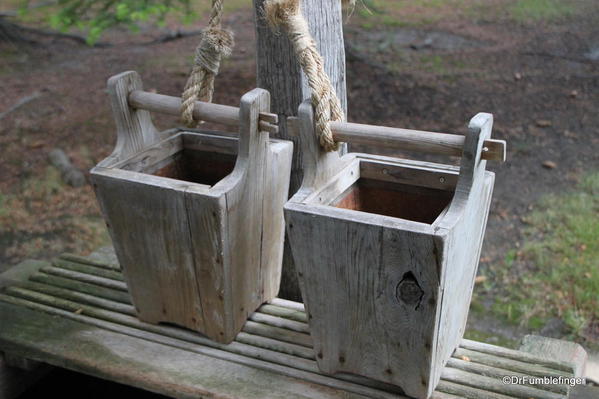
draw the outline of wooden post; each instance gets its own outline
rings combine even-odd
[[[296,137],[292,137],[286,123],[287,117],[297,115],[298,107],[303,100],[311,96],[305,75],[302,73],[291,44],[284,32],[274,33],[263,18],[263,0],[253,0],[255,9],[257,48],[257,86],[271,92],[271,112],[279,114],[279,138],[292,140],[294,144],[294,152],[289,192],[290,196],[298,190],[303,179],[301,147]],[[325,69],[341,102],[342,109],[347,112],[345,56],[343,33],[343,20],[340,0],[301,0],[302,12],[309,24],[311,33],[325,62]],[[289,299],[300,300],[301,296],[288,241],[286,236],[280,297]]]

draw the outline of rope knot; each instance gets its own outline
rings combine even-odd
[[[223,0],[212,0],[212,8],[208,26],[202,33],[202,37],[200,42],[196,49],[195,56],[195,62],[182,94],[181,113],[181,119],[187,126],[191,127],[194,125],[193,112],[196,100],[207,102],[211,102],[214,90],[214,80],[219,71],[221,58],[230,56],[234,42],[232,32],[228,30],[221,28],[221,24],[223,8]]]
[[[323,59],[318,52],[316,44],[310,33],[308,25],[301,12],[299,0],[266,0],[264,4],[264,15],[270,26],[275,29],[282,27],[286,32],[293,45],[297,58],[303,71],[306,76],[312,93],[311,99],[314,110],[316,132],[321,146],[327,151],[333,151],[338,149],[338,144],[334,140],[330,126],[330,121],[344,120],[344,114],[337,96],[328,76],[325,71]]]
[[[264,3],[264,14],[267,21],[271,27],[276,29],[280,26],[284,26],[291,17],[300,14],[300,3],[296,0],[269,0]]]

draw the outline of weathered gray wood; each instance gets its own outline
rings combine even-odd
[[[493,367],[501,368],[519,373],[528,373],[528,375],[541,377],[546,376],[552,377],[565,376],[571,376],[571,373],[564,371],[553,369],[549,367],[535,364],[520,360],[507,358],[499,356],[483,353],[462,348],[457,348],[452,357],[459,358],[466,357],[473,362],[486,364]]]
[[[254,89],[242,98],[240,108],[196,103],[199,112],[214,111],[210,118],[239,126],[239,138],[232,138],[213,132],[192,132],[172,130],[156,134],[155,140],[137,145],[124,155],[117,148],[111,157],[100,163],[91,174],[99,201],[138,314],[141,319],[152,323],[169,322],[199,331],[220,342],[231,342],[251,313],[262,303],[277,295],[283,247],[282,238],[284,227],[282,206],[286,200],[288,180],[291,165],[292,143],[270,139],[259,122],[269,123],[276,122],[276,116],[269,113],[269,93],[261,89]],[[115,108],[120,110],[123,103],[137,107],[132,111],[128,108],[118,115],[142,112],[139,107],[172,111],[172,98],[135,91],[142,83],[126,80],[137,74],[130,73],[111,80],[112,85],[119,88]],[[125,283],[104,275],[87,277],[107,287],[124,289]],[[63,268],[44,268],[45,273],[72,278],[79,271]],[[182,169],[191,164],[206,176],[197,182]],[[196,166],[196,158],[185,161],[186,153],[191,157],[213,157]],[[135,136],[135,125],[125,124],[122,132]]]
[[[302,101],[310,97],[310,92],[306,77],[302,72],[289,40],[284,32],[273,32],[263,17],[263,8],[264,0],[253,0],[255,9],[256,29],[257,86],[268,90],[272,97],[271,110],[279,116],[279,137],[294,142],[294,151],[289,190],[289,196],[293,195],[300,187],[303,177],[302,147],[299,143],[298,138],[287,126],[287,119],[296,115],[298,107]],[[345,54],[341,2],[337,0],[303,0],[301,4],[302,12],[307,22],[318,49],[324,60],[324,69],[329,77],[344,110],[347,114]],[[300,301],[301,295],[287,237],[286,237],[283,265],[281,288],[281,296]],[[345,152],[344,145],[341,151]]]
[[[51,371],[52,367],[9,353],[0,351],[0,398],[5,399],[12,399],[17,397]],[[10,268],[0,275],[0,292],[10,286],[18,285],[27,283],[30,276],[35,273],[41,268],[50,264],[47,262],[32,260],[26,260]],[[0,319],[0,325],[5,322]]]
[[[93,253],[88,257],[80,256],[75,254],[67,253],[61,254],[59,258],[65,260],[80,263],[78,264],[90,265],[102,268],[109,270],[120,270],[120,266],[116,257],[113,247],[104,247]],[[104,252],[110,248],[110,261],[107,255],[103,255],[102,261],[98,259],[99,254]]]
[[[450,358],[447,364],[448,368],[460,370],[492,378],[500,382],[505,377],[519,377],[524,379],[531,376],[521,373],[519,373],[509,370],[477,363],[456,358]],[[563,394],[568,394],[568,388],[564,385],[542,384],[532,384],[528,382],[523,384],[539,388],[548,391]]]
[[[59,268],[77,272],[110,279],[120,281],[124,281],[124,277],[120,272],[116,270],[112,270],[104,269],[76,262],[61,258],[57,258],[52,261],[52,266]]]
[[[73,370],[141,388],[173,397],[189,399],[243,397],[248,399],[271,397],[273,392],[278,392],[278,397],[293,398],[360,398],[364,396],[343,391],[323,385],[307,383],[297,377],[289,377],[279,372],[253,367],[237,356],[233,362],[198,353],[191,349],[177,347],[175,342],[157,343],[102,329],[95,328],[63,318],[53,318],[39,312],[25,311],[14,312],[16,307],[2,303],[0,307],[1,317],[9,323],[0,329],[0,346],[5,346],[8,340],[15,351],[33,359],[42,360]],[[48,325],[52,327],[53,334],[47,334]],[[357,386],[357,389],[368,392],[368,388]],[[63,342],[65,336],[69,337],[69,343]],[[321,376],[315,375],[317,380],[323,380]],[[391,395],[378,397],[391,399]]]
[[[28,280],[30,276],[42,268],[51,265],[47,262],[34,260],[26,260],[9,269],[0,275],[0,290],[5,287],[13,284],[22,282]]]
[[[274,140],[267,157],[267,162],[264,168],[264,175],[266,191],[263,197],[263,229],[264,233],[261,250],[262,266],[270,273],[262,273],[265,279],[263,283],[264,291],[263,298],[270,300],[276,297],[280,290],[284,252],[284,247],[281,249],[285,239],[285,227],[283,207],[288,198],[289,186],[289,179],[281,179],[280,176],[291,176],[291,162],[293,154],[293,148],[290,142],[274,144]]]
[[[27,267],[25,263],[22,271],[16,271],[22,278],[5,289],[6,293],[0,296],[0,350],[11,348],[11,353],[28,359],[39,360],[163,393],[174,395],[184,391],[183,397],[230,397],[251,398],[263,393],[253,391],[262,381],[273,390],[266,397],[328,397],[321,392],[331,392],[332,397],[343,397],[402,398],[395,387],[356,376],[340,375],[330,377],[319,374],[312,357],[310,335],[286,329],[305,324],[294,320],[305,318],[302,304],[276,299],[254,314],[266,316],[265,324],[249,321],[237,341],[229,345],[220,344],[194,333],[169,326],[146,324],[131,316],[132,308],[110,298],[110,291],[120,295],[121,291],[96,285],[102,295],[96,298],[88,294],[91,284],[68,278],[74,285],[69,290],[61,288],[64,278],[56,277],[43,284],[26,281]],[[552,394],[563,394],[563,386],[526,386],[539,388],[541,392],[518,387],[504,388],[499,382],[502,375],[519,375],[514,370],[524,369],[521,375],[552,375],[571,376],[565,363],[558,361],[543,361],[544,365],[537,365],[538,355],[465,340],[466,352],[457,352],[448,364],[433,399],[481,398],[500,399],[519,397],[529,393],[535,398],[553,398]],[[199,365],[193,362],[203,358],[201,368],[214,367],[226,376],[242,371],[235,379],[239,384],[228,382],[224,388],[209,377],[212,370],[195,371]],[[127,368],[122,365],[121,343],[139,351],[139,356],[132,350],[125,353]],[[163,356],[162,347],[175,352],[175,357]],[[300,385],[289,393],[288,379]],[[269,386],[271,378],[277,381],[277,375],[282,387]],[[97,337],[111,336],[109,340],[101,339],[101,346],[95,346]],[[206,389],[190,390],[189,383]],[[92,266],[104,270],[106,265],[100,263]],[[82,269],[83,274],[96,275],[88,269]],[[293,324],[277,327],[282,320]],[[160,364],[149,358],[153,356],[162,359]],[[274,308],[279,317],[260,312],[273,312]],[[460,360],[463,355],[470,357],[470,361]],[[34,272],[32,278],[44,274]],[[178,359],[175,367],[170,359]],[[93,263],[82,260],[82,265]],[[245,378],[254,378],[247,384]],[[213,363],[215,359],[226,363]],[[238,364],[248,368],[238,369]]]
[[[544,351],[538,351],[531,348],[528,349],[523,347],[519,350],[501,347],[494,345],[466,339],[463,339],[460,346],[463,349],[465,349],[520,361],[522,361],[537,365],[544,366],[557,370],[564,371],[571,373],[572,371],[572,366],[566,360],[559,356],[553,357],[554,356],[548,357],[543,355]],[[567,341],[557,340],[559,342],[565,342]]]
[[[432,380],[433,386],[438,380],[443,366],[461,341],[465,328],[487,220],[494,183],[494,174],[485,170],[487,161],[482,159],[484,140],[490,139],[493,121],[492,115],[480,113],[471,120],[465,140],[459,175],[454,195],[445,215],[435,225],[440,272],[439,280],[442,289],[439,293],[438,322],[434,360],[435,365]]]
[[[181,112],[181,98],[146,92],[139,90],[133,90],[128,97],[128,102],[130,106],[137,109],[163,113],[175,116],[180,116]],[[201,120],[218,123],[227,126],[239,126],[240,119],[239,114],[239,109],[235,107],[224,105],[197,101],[194,107],[193,115],[195,120]],[[276,114],[269,113],[268,111],[261,111],[259,117],[259,129],[274,135],[278,134],[278,118]]]
[[[588,356],[586,352],[582,346],[576,343],[550,338],[533,335],[526,335],[523,339],[522,343],[519,349],[523,352],[533,353],[535,357],[539,357],[544,360],[544,363],[549,362],[551,364],[557,361],[567,366],[574,377],[583,377],[585,373],[585,369]]]
[[[432,132],[343,122],[331,122],[331,129],[335,140],[363,146],[405,150],[444,155],[463,156],[464,135]],[[137,109],[142,109],[174,115],[178,115],[180,111],[180,98],[140,91],[133,91],[129,97],[129,104]],[[198,102],[198,118],[231,126],[238,126],[239,122],[238,108],[215,104]],[[506,151],[506,144],[505,140],[485,139],[483,146],[482,159],[488,160],[505,161]],[[260,120],[260,130],[274,134],[275,126],[263,120]],[[294,117],[287,117],[287,131],[294,137]],[[265,119],[275,119],[277,115],[261,111],[260,116]]]
[[[310,382],[314,382],[351,392],[364,393],[369,397],[382,398],[389,398],[396,397],[383,392],[378,392],[368,387],[370,383],[375,389],[379,384],[373,381],[357,385],[353,382],[357,379],[350,376],[339,377],[344,381],[324,377],[317,374],[317,367],[313,361],[266,349],[262,349],[236,342],[227,345],[219,344],[190,332],[168,327],[149,325],[132,318],[88,307],[83,312],[77,313],[72,309],[81,309],[80,305],[64,301],[56,301],[49,297],[17,289],[12,292],[25,299],[0,295],[0,301],[50,313],[54,315],[60,315],[61,318],[89,324],[99,328],[186,350],[237,363],[244,364],[263,370],[276,371],[281,374],[301,378]],[[35,356],[23,354],[35,360]],[[294,369],[289,369],[285,366],[293,365]],[[55,307],[56,305],[69,310],[64,310]],[[0,328],[0,348],[2,341]],[[3,304],[0,302],[0,313]],[[130,374],[135,374],[135,370]]]
[[[483,143],[490,138],[492,119],[488,114],[480,114],[472,119],[469,135],[464,139],[462,163],[458,174],[454,167],[367,155],[324,153],[318,145],[314,132],[311,107],[305,103],[300,106],[298,125],[303,147],[304,180],[301,188],[285,206],[287,228],[307,312],[318,365],[322,371],[332,374],[341,372],[357,374],[399,386],[410,396],[421,398],[429,397],[440,379],[443,368],[462,338],[490,204],[494,174],[485,171],[486,161],[482,160]],[[404,195],[436,195],[447,199],[447,204],[440,202],[430,220],[410,219],[411,208],[402,213],[405,217],[359,209],[341,209],[336,205],[350,196],[362,179],[374,179],[384,183],[382,187],[398,187]],[[417,208],[419,203],[388,205]],[[363,200],[375,203],[384,199],[375,197]],[[375,127],[364,130],[376,131]]]
[[[475,388],[483,387],[488,391],[494,392],[512,397],[524,399],[534,398],[539,399],[562,399],[566,396],[564,394],[556,393],[525,385],[511,384],[506,384],[500,379],[477,374],[458,369],[449,368],[445,368],[442,373],[442,377],[444,381],[448,381]]]
[[[100,298],[104,298],[124,304],[130,304],[132,303],[128,292],[125,292],[114,290],[88,283],[61,277],[54,276],[43,273],[34,273],[30,278],[31,281],[63,288],[74,291],[85,293]]]
[[[340,141],[362,146],[409,151],[458,156],[462,156],[464,143],[464,136],[460,135],[378,126],[341,122],[331,122],[331,130],[336,141]],[[489,139],[484,139],[482,159],[504,162],[506,158],[506,141]]]
[[[128,101],[128,97],[129,93],[135,90],[143,90],[143,85],[140,77],[135,71],[127,71],[110,78],[107,83],[110,100],[117,131],[117,140],[114,151],[103,163],[109,164],[119,160],[141,150],[146,147],[153,144],[159,140],[160,136],[157,130],[153,124],[149,112],[144,110],[136,110],[129,106]]]
[[[586,386],[578,385],[571,388],[570,395],[567,397],[570,399],[595,399],[599,397],[599,387],[593,386]]]
[[[123,291],[127,291],[127,286],[124,281],[114,280],[116,279],[102,277],[95,275],[91,275],[77,271],[69,270],[64,268],[52,266],[44,266],[39,269],[40,272],[61,277],[76,279],[87,282],[93,283],[97,285]]]

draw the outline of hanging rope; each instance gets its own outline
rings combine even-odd
[[[194,127],[193,110],[196,101],[211,102],[214,90],[214,80],[219,71],[221,59],[230,55],[234,44],[233,35],[231,31],[221,28],[221,24],[223,8],[223,0],[213,0],[211,13],[208,26],[203,32],[201,40],[196,49],[195,59],[195,63],[185,86],[182,96],[181,113],[182,121],[189,127]]]
[[[311,99],[315,115],[315,125],[320,144],[326,151],[333,151],[338,149],[338,144],[334,141],[329,122],[334,121],[341,121],[345,118],[340,102],[324,69],[323,59],[318,52],[315,42],[310,34],[308,25],[301,12],[299,0],[266,0],[264,4],[264,11],[266,19],[274,29],[283,28],[291,41],[302,69],[307,77],[309,86],[311,90]]]

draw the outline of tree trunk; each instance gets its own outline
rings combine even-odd
[[[254,0],[256,17],[257,55],[257,86],[268,90],[271,94],[271,111],[279,115],[280,138],[288,139],[294,141],[294,153],[289,195],[293,195],[299,188],[303,179],[301,149],[296,137],[290,137],[287,130],[286,117],[297,115],[298,106],[305,99],[310,97],[310,92],[306,77],[302,73],[291,44],[284,32],[274,33],[263,18],[263,0]],[[302,11],[309,24],[311,33],[324,60],[326,70],[341,102],[342,110],[347,111],[345,60],[341,4],[341,0],[302,0]],[[280,297],[288,299],[301,300],[301,296],[289,244],[286,236]]]

